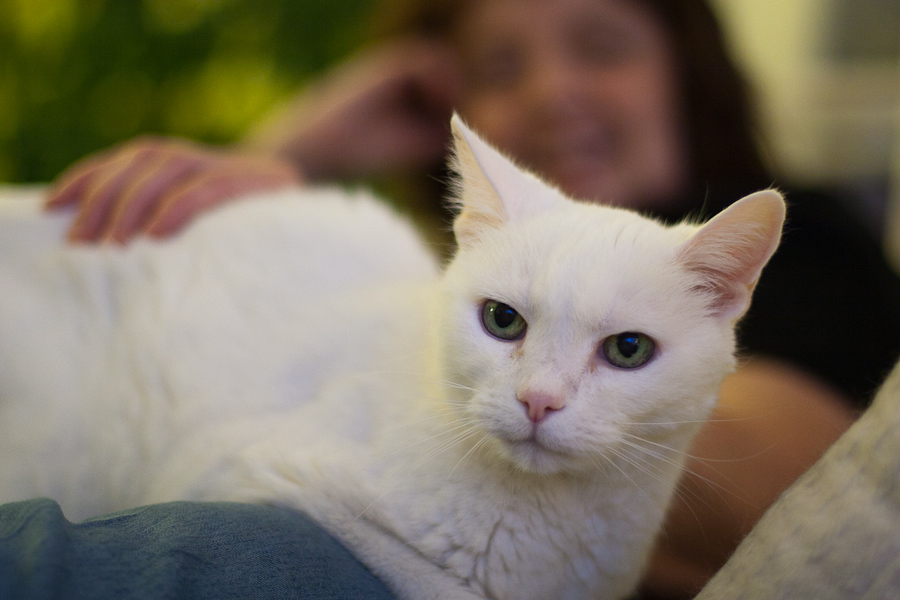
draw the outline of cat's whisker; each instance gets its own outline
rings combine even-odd
[[[427,463],[444,452],[460,444],[478,434],[480,431],[476,426],[471,425],[451,439],[442,443],[414,464],[412,468],[415,470]]]
[[[711,417],[703,419],[675,421],[647,422],[643,421],[636,423],[636,425],[659,426],[684,425],[689,424],[721,423],[742,422],[751,421],[771,416],[776,411],[770,411],[751,416],[723,418]]]
[[[449,445],[445,442],[437,449],[424,457],[411,466],[411,470],[416,470],[442,452],[464,441],[478,433],[473,425],[471,429],[461,434],[457,434],[450,442]],[[389,494],[391,490],[386,489],[379,494],[355,516],[354,520],[358,520],[376,504]],[[421,440],[408,446],[407,449],[424,442]],[[471,453],[471,448],[459,462]],[[476,448],[487,436],[486,436],[475,445]],[[435,436],[428,439],[434,439]]]
[[[712,421],[715,419],[699,419],[695,420],[668,421],[652,422],[639,421],[636,425],[645,426],[659,426],[661,427],[675,425],[704,424]],[[744,420],[742,419],[723,419],[720,421],[727,422],[733,420]]]
[[[673,495],[682,501],[682,505],[686,507],[699,526],[704,539],[706,538],[706,533],[703,527],[703,523],[693,506],[694,501],[698,502],[711,509],[711,505],[695,492],[677,485],[673,490]],[[653,473],[651,469],[655,468],[644,458],[630,454],[626,454],[624,449],[610,449],[611,452],[625,461],[630,465],[641,471],[661,483],[668,484],[666,479]]]
[[[413,420],[385,429],[385,433],[396,433],[408,429],[418,429],[419,426],[424,425],[430,422],[437,421],[451,417],[455,417],[453,424],[460,422],[464,418],[469,417],[461,417],[457,411],[453,410],[444,410],[418,420]]]
[[[687,488],[681,488],[681,486],[676,486],[674,492],[678,497],[682,499],[691,512],[697,518],[695,512],[691,506],[691,501],[699,502],[708,508],[711,508],[710,504],[696,492]],[[667,462],[673,466],[677,466],[684,472],[680,465],[677,461],[671,461],[666,457],[647,451],[639,446],[625,443],[629,446],[634,449],[638,450],[642,453],[663,462]],[[636,466],[638,461],[649,469],[652,468],[661,470],[644,457],[629,453],[627,456],[633,460],[632,464]],[[621,448],[619,452],[624,453],[627,448]],[[657,480],[663,482],[664,478],[661,478]]]
[[[416,447],[433,441],[447,435],[458,435],[460,430],[464,431],[471,428],[475,428],[476,424],[473,420],[466,419],[464,420],[459,420],[453,423],[447,428],[436,432],[431,435],[418,438],[407,444],[399,446],[393,449],[388,455],[401,453]]]
[[[715,492],[717,496],[724,501],[725,499],[724,493],[741,502],[748,503],[747,499],[734,491],[708,477],[703,475],[686,465],[637,444],[621,440],[625,444],[648,455],[669,463],[674,466],[678,466],[682,472],[707,485],[711,491]],[[709,508],[709,504],[700,497],[697,493],[680,486],[686,492],[690,492],[693,497],[702,503]],[[735,485],[733,481],[716,469],[709,467],[727,482]],[[651,444],[652,442],[638,438]]]
[[[666,477],[663,477],[656,467],[641,457],[625,453],[623,448],[610,448],[607,450],[638,470],[659,483],[667,484]],[[654,472],[655,468],[658,471]]]
[[[446,442],[442,442],[438,449],[431,452],[411,466],[411,470],[415,470],[439,454],[446,449],[453,446],[474,434],[470,429],[474,429],[474,425],[467,423],[459,423],[452,428],[402,446],[395,448],[384,456],[400,454],[417,446],[439,438],[444,435],[455,434],[448,446]],[[355,516],[354,520],[358,520],[376,504],[389,494],[391,490],[387,489],[380,493],[361,511]],[[462,429],[464,433],[457,433]]]
[[[722,463],[739,462],[743,460],[749,460],[767,452],[771,450],[771,447],[744,459],[707,459],[690,454],[646,439],[632,434],[624,434],[642,442],[683,456],[703,464],[731,483],[735,483],[729,479],[720,471],[707,463]],[[639,444],[623,440],[621,441],[648,454],[656,456],[661,459],[671,460],[646,448]],[[696,477],[706,479],[686,465],[681,465],[682,470]],[[675,465],[678,461],[672,461],[671,464]]]
[[[461,417],[454,411],[448,410],[417,420],[413,420],[384,430],[385,435],[398,434],[402,436],[404,431],[409,430],[419,434],[430,433],[430,435],[418,435],[410,437],[405,443],[390,446],[389,450],[379,452],[379,457],[384,458],[398,455],[442,437],[450,435],[457,435],[460,430],[478,425],[474,418],[466,416]],[[445,419],[449,417],[454,417],[446,423],[439,423],[440,419]],[[428,428],[428,422],[439,421],[434,425]]]
[[[703,539],[706,540],[706,532],[702,521],[689,500],[682,494],[688,490],[682,490],[680,486],[676,486],[673,490],[673,495],[682,500],[682,504],[686,507],[698,525]],[[637,462],[638,458],[627,455],[622,451],[610,448],[609,451],[630,465],[641,471],[656,480],[662,482],[662,479],[650,472],[648,468],[644,468]],[[639,485],[611,460],[605,457],[608,462],[614,466],[628,478],[645,496],[652,501]],[[647,464],[645,460],[641,460],[641,463]],[[699,501],[703,502],[702,498],[697,497]],[[666,534],[663,529],[661,533]]]
[[[687,464],[683,464],[639,444],[622,440],[623,443],[645,454],[673,465],[680,465],[683,474],[691,476],[698,483],[702,483],[721,500],[719,506],[732,507],[731,503],[725,498],[726,494],[739,502],[747,504],[749,500],[741,494],[710,478],[701,474]],[[682,505],[688,509],[702,529],[702,522],[692,506],[697,503],[710,510],[714,508],[712,503],[697,491],[688,486],[684,485],[684,479],[680,484],[675,487],[674,494],[682,500]],[[640,441],[676,454],[697,460],[713,471],[726,482],[737,488],[737,484],[718,469],[708,464],[702,459],[685,452],[640,437],[632,434],[624,434]],[[731,462],[729,461],[710,461],[714,462]]]
[[[746,457],[730,459],[720,459],[697,456],[684,451],[661,444],[631,433],[623,432],[624,435],[637,439],[645,443],[673,452],[677,453],[685,457],[704,464],[713,463],[731,463],[751,460],[769,452],[776,446],[772,445]]]
[[[649,460],[643,455],[648,455],[652,458],[658,459],[658,461],[674,465],[675,461],[669,461],[664,457],[657,454],[645,452],[640,448],[623,440],[622,442],[627,446],[624,448],[617,448],[616,450],[624,455],[624,451],[634,448],[642,451],[637,454],[629,453],[626,455],[634,461],[638,461],[646,467],[646,471],[649,475],[651,470],[655,472],[656,476],[663,477],[664,470]]]
[[[372,501],[368,504],[357,514],[355,516],[353,520],[356,521],[360,519],[364,515],[374,506],[379,502],[386,496],[387,496],[390,490],[385,490],[380,493],[376,495]]]
[[[485,442],[490,439],[489,435],[485,434],[481,439],[472,446],[460,459],[450,472],[447,477],[447,481],[450,481],[457,468],[471,455]]]
[[[450,388],[457,389],[474,392],[480,391],[476,388],[455,382],[450,381],[441,379],[435,381]]]
[[[381,370],[379,371],[369,371],[357,374],[358,376],[373,375],[400,375],[416,377],[420,381],[435,383],[439,383],[450,388],[476,392],[480,390],[457,382],[450,381],[445,379],[432,377],[420,372],[397,370]]]
[[[449,435],[477,424],[476,420],[470,417],[455,418],[448,422],[444,423],[439,422],[424,430],[418,425],[427,423],[436,419],[434,418],[453,416],[453,413],[446,413],[433,418],[425,418],[417,422],[405,424],[391,430],[385,430],[389,433],[407,428],[411,428],[415,431],[428,434],[418,436],[409,444],[403,447],[403,450],[411,448],[421,444],[430,442],[443,436]]]
[[[651,496],[624,470],[612,459],[604,454],[601,454],[602,458],[605,460],[624,476],[639,492],[652,502],[653,500]],[[615,450],[610,448],[609,451],[613,454],[629,464],[632,462]]]
[[[702,520],[695,509],[695,505],[698,503],[708,510],[713,510],[714,506],[698,492],[678,483],[673,490],[673,496],[679,499],[683,507],[687,509],[697,524],[702,536],[706,540],[706,532]],[[682,472],[698,478],[709,484],[711,490],[716,492],[719,497],[724,500],[724,496],[715,488],[719,488],[727,492],[728,490],[688,468],[682,466]],[[635,444],[627,445],[661,461],[669,461],[668,458]],[[734,495],[739,501],[746,501],[738,496]],[[643,463],[647,464],[647,459],[640,459]],[[673,465],[677,464],[677,461],[670,461]],[[726,500],[725,505],[731,506]],[[637,456],[634,460],[640,460]]]
[[[375,444],[375,456],[382,458],[388,458],[394,456],[401,456],[406,452],[422,446],[430,447],[435,441],[457,435],[466,428],[477,427],[478,421],[475,417],[461,413],[451,408],[428,410],[427,415],[417,419],[409,419],[395,425],[381,428],[380,435],[397,438],[398,442],[394,444]],[[318,456],[325,457],[343,453],[343,447],[324,451]],[[429,401],[441,399],[428,398]],[[444,444],[447,440],[436,442]]]
[[[668,456],[662,453],[643,446],[637,443],[623,439],[619,441],[626,446],[639,451],[644,454],[656,459],[661,462],[676,467],[680,470],[683,466],[683,463]],[[648,441],[636,436],[630,436],[636,438],[642,442],[647,442],[655,446],[659,446],[666,450],[676,454],[683,454],[673,449]]]

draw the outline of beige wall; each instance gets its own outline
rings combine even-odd
[[[763,103],[770,136],[779,161],[792,175],[814,181],[825,181],[872,175],[890,169],[891,157],[900,91],[900,75],[896,63],[866,64],[838,64],[825,58],[820,50],[827,26],[827,0],[713,0],[732,41],[737,55],[758,86]]]
[[[900,70],[896,60],[867,63],[838,63],[827,58],[821,50],[824,37],[829,30],[829,0],[712,0],[733,45],[736,55],[756,85],[762,104],[767,137],[778,165],[788,174],[802,183],[843,185],[893,175],[895,183],[886,215],[887,246],[900,266]],[[895,28],[900,36],[899,22]]]

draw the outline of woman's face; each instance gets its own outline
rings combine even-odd
[[[648,11],[628,0],[474,0],[459,24],[454,41],[461,57],[464,81],[459,110],[468,123],[498,147],[577,198],[592,199],[635,208],[660,207],[683,191],[687,183],[688,162],[674,63],[664,29]]]

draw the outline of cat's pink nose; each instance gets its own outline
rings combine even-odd
[[[518,396],[518,401],[525,406],[529,419],[534,423],[540,423],[552,412],[561,410],[565,406],[565,402],[561,395],[548,392],[533,390],[527,390]]]

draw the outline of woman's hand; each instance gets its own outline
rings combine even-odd
[[[141,233],[156,237],[163,237],[177,232],[196,215],[243,193],[277,188],[300,183],[298,171],[288,163],[277,158],[217,150],[181,140],[145,137],[127,143],[119,147],[89,157],[71,167],[57,181],[48,196],[46,207],[51,208],[75,205],[78,211],[68,233],[69,241],[80,242],[109,241],[123,243]]]
[[[450,50],[435,42],[420,40],[406,40],[381,46],[359,55],[307,87],[291,105],[247,139],[248,146],[286,158],[301,166],[308,181],[366,177],[430,166],[444,157],[450,137],[449,122],[458,94],[460,82],[455,58]]]
[[[78,162],[58,179],[47,201],[48,208],[75,205],[79,208],[68,237],[75,242],[108,241],[123,243],[139,233],[160,237],[175,233],[199,213],[241,194],[299,183],[298,169],[306,181],[363,177],[423,167],[443,158],[449,139],[449,122],[459,85],[456,64],[450,52],[438,44],[419,40],[390,44],[361,55],[307,88],[287,111],[248,140],[241,151],[216,150],[181,140],[144,137]]]

